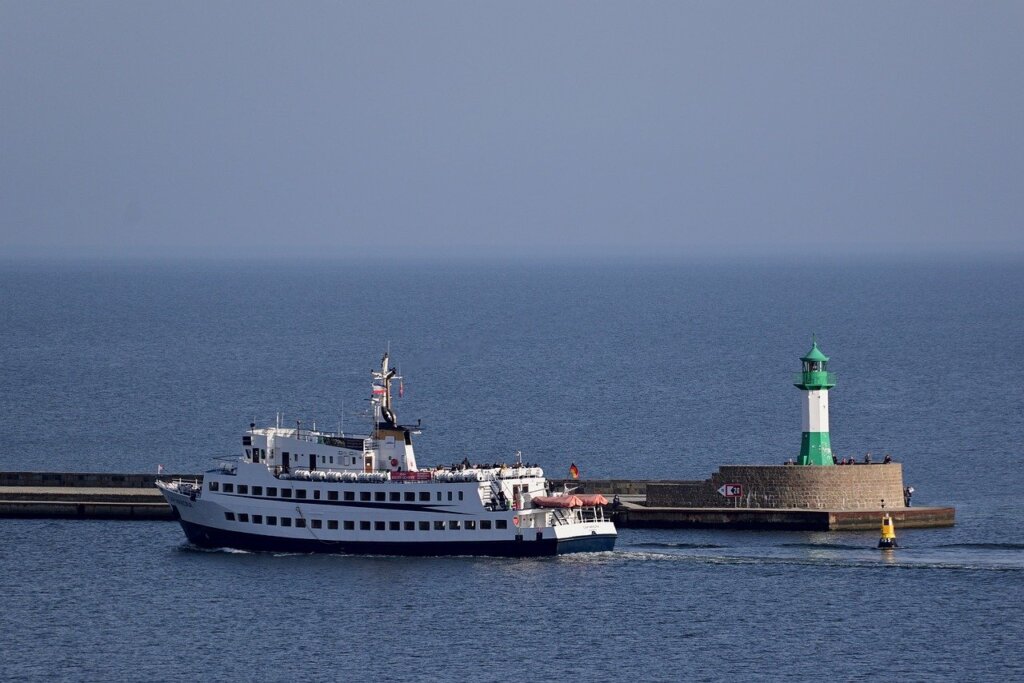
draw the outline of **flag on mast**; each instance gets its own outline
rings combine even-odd
[[[570,477],[573,479],[579,479],[579,469],[573,462],[570,466],[569,471]]]

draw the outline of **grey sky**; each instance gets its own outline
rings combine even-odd
[[[785,3],[781,2],[382,3],[0,2],[0,254],[175,255],[368,254],[384,246],[402,255],[517,254],[692,254],[838,252],[1024,252],[1024,2]]]

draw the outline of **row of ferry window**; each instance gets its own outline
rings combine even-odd
[[[248,449],[247,447],[246,454],[253,462],[260,461],[266,461],[266,449],[256,448]],[[344,465],[357,465],[357,457],[353,456],[337,456],[337,464]],[[320,464],[335,464],[335,456],[330,456],[311,454],[315,458],[319,457]],[[296,461],[303,456],[300,454],[294,454]],[[287,457],[289,454],[285,451],[282,455]]]
[[[395,531],[428,531],[432,529],[436,531],[451,530],[492,530],[492,520],[463,520],[404,522],[393,521],[389,522],[379,521],[372,522],[364,520],[358,522],[358,530]],[[306,518],[291,518],[242,513],[225,512],[226,521],[250,522],[254,524],[264,524],[274,526],[307,528]],[[341,520],[343,530],[355,530],[357,521],[352,520]],[[308,521],[308,526],[313,529],[322,529],[324,520],[312,519]],[[493,529],[507,529],[507,519],[493,520]],[[338,530],[339,520],[326,520],[328,530]]]
[[[431,491],[393,491],[389,492],[381,491],[360,491],[358,501],[395,502],[431,502]],[[210,491],[250,495],[250,486],[243,484],[224,483],[222,487],[218,481],[210,481],[208,487]],[[266,497],[293,498],[293,489],[289,488],[266,487]],[[355,491],[343,491],[341,499],[345,501],[356,501]],[[264,486],[251,486],[251,496],[264,496]],[[294,499],[307,499],[307,489],[294,489]],[[327,491],[327,501],[334,501],[339,500],[339,491]],[[312,500],[321,500],[321,491],[315,488],[312,492]],[[442,491],[436,491],[436,501],[442,501]],[[447,501],[453,501],[453,492],[447,491]],[[460,501],[464,499],[464,492],[459,491],[456,498]]]

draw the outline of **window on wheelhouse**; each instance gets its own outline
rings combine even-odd
[[[219,490],[219,483],[215,481],[210,481],[208,484],[208,489],[215,492]]]
[[[228,493],[232,493],[234,488],[233,484],[229,483],[225,483],[223,486],[223,492]]]

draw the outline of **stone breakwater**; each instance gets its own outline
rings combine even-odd
[[[707,481],[649,482],[646,487],[646,505],[650,507],[681,507],[685,508],[738,507],[771,509],[794,508],[818,510],[871,510],[904,508],[904,485],[901,463],[825,467],[774,465],[723,465]],[[725,487],[738,487],[739,495],[726,497],[719,491]]]

